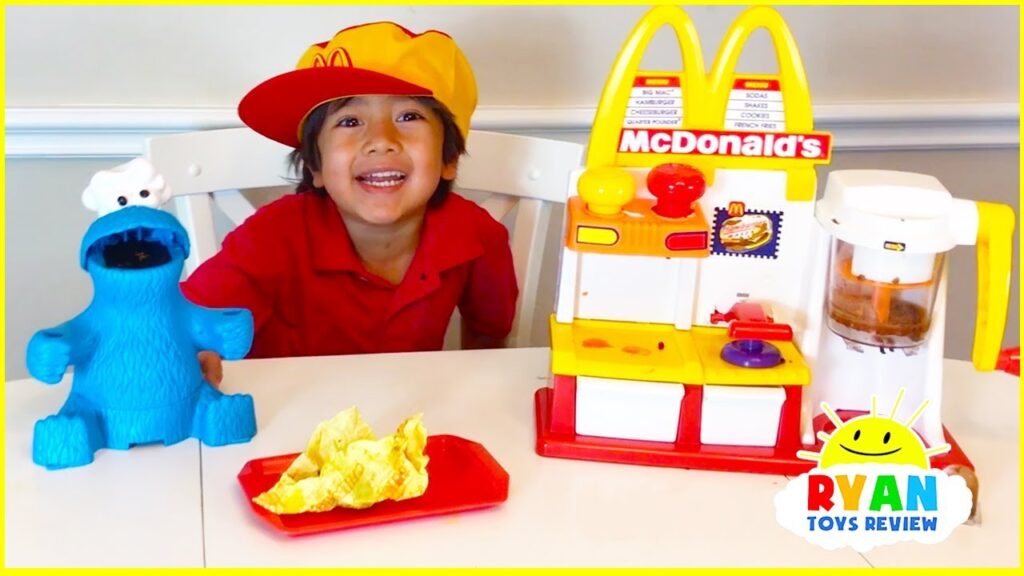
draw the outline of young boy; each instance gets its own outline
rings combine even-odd
[[[250,91],[239,104],[240,119],[260,134],[295,148],[291,163],[302,175],[296,192],[265,206],[226,237],[221,251],[198,268],[181,287],[192,302],[211,307],[246,307],[253,312],[256,330],[250,357],[264,357],[439,350],[453,310],[458,306],[463,317],[463,348],[498,347],[510,331],[518,293],[506,230],[480,207],[450,192],[476,103],[475,80],[467,60],[450,37],[435,30],[416,35],[396,24],[384,22],[346,28],[328,42],[311,46],[294,70],[267,80]],[[201,354],[205,374],[215,384],[221,379],[220,359],[208,352]]]

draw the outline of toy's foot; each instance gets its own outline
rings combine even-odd
[[[92,445],[87,422],[83,417],[57,414],[36,422],[34,430],[33,453],[33,462],[49,469],[56,469],[86,465],[92,462],[96,447]]]
[[[195,436],[205,444],[212,446],[218,446],[249,441],[253,437],[256,431],[256,426],[254,408],[252,397],[246,394],[225,395],[219,394],[215,397],[208,397],[202,401],[196,414],[195,431]]]

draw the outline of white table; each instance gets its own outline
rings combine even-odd
[[[782,529],[775,521],[773,498],[786,481],[784,477],[631,466],[544,458],[534,454],[533,392],[549,378],[547,349],[506,350],[243,361],[226,365],[225,391],[247,391],[255,396],[259,431],[249,444],[197,450],[194,439],[170,448],[146,448],[125,453],[104,450],[90,467],[48,473],[30,462],[30,439],[33,420],[53,412],[67,393],[27,381],[7,383],[7,564],[102,564],[244,566],[357,565],[554,566],[750,566],[761,565],[894,566],[1019,565],[1019,380],[1000,374],[976,374],[966,362],[946,361],[945,421],[976,466],[981,480],[981,523],[959,528],[939,546],[907,544],[878,548],[863,555],[848,549],[827,552]],[[405,417],[422,410],[429,434],[455,434],[482,443],[511,475],[509,501],[494,509],[294,538],[277,533],[252,513],[235,477],[247,460],[302,450],[315,424],[354,404],[379,434],[389,433]]]
[[[960,527],[939,547],[911,544],[877,549],[863,556],[849,549],[828,552],[804,541],[776,524],[773,499],[786,480],[782,477],[619,465],[545,458],[534,453],[533,392],[548,380],[549,352],[545,349],[508,350],[250,361],[232,364],[226,369],[226,390],[245,390],[255,395],[260,432],[250,444],[202,450],[206,557],[208,566],[380,565],[530,566],[537,565],[629,566],[882,565],[1017,565],[1019,561],[1018,380],[1000,374],[976,375],[966,362],[947,361],[947,423],[977,467],[982,483],[983,523]],[[491,510],[294,538],[277,533],[252,513],[235,479],[246,460],[302,450],[315,424],[354,404],[379,434],[389,433],[406,416],[422,410],[429,434],[455,434],[482,443],[511,475],[509,501]]]
[[[170,447],[146,446],[127,451],[99,450],[92,465],[51,471],[32,463],[32,438],[35,421],[57,412],[67,396],[71,377],[67,375],[62,383],[51,387],[31,379],[5,383],[5,566],[203,566],[203,547],[200,472],[200,452],[197,441],[190,439]]]

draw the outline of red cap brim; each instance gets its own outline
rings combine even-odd
[[[299,69],[273,77],[254,87],[239,103],[238,112],[241,120],[257,132],[271,139],[294,148],[299,147],[299,127],[309,112],[322,103],[345,97],[374,94],[421,96],[433,96],[432,91],[378,72],[357,68],[333,66]]]

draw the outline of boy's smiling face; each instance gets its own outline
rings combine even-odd
[[[406,96],[370,95],[351,98],[342,107],[328,114],[317,138],[322,169],[312,172],[314,186],[325,188],[346,220],[353,219],[371,225],[391,225],[421,216],[441,179],[454,179],[458,163],[444,164],[442,154],[444,131],[442,120],[425,104]]]

